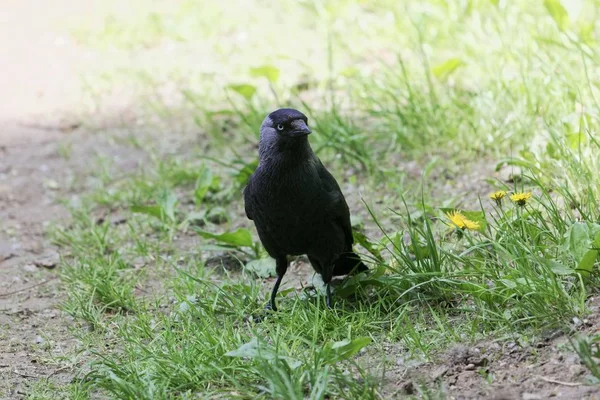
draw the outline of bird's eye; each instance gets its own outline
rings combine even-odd
[[[281,124],[279,124],[278,123],[277,128],[279,131],[283,131],[284,130],[284,126]]]

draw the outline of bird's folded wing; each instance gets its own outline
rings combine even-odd
[[[353,238],[351,225],[349,208],[338,184],[335,179],[319,160],[319,174],[324,189],[329,193],[329,197],[331,201],[327,208],[332,214],[332,218],[342,227],[345,236],[346,246],[351,247],[354,241]]]
[[[246,215],[248,219],[253,220],[253,217],[252,206],[254,202],[253,195],[252,176],[250,176],[247,185],[244,189],[243,193],[244,197],[244,206]]]

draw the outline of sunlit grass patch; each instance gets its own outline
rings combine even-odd
[[[77,35],[86,44],[101,42],[119,47],[160,49],[166,41],[173,48],[172,55],[154,61],[151,72],[145,64],[125,66],[126,81],[140,81],[140,94],[146,86],[152,94],[141,98],[140,104],[152,103],[150,114],[189,119],[221,146],[237,141],[251,143],[256,139],[257,127],[267,111],[282,106],[306,107],[319,126],[313,139],[327,158],[339,155],[357,165],[372,167],[384,156],[397,157],[399,151],[423,153],[437,147],[469,154],[505,154],[530,143],[544,146],[546,126],[559,129],[564,116],[580,106],[593,106],[593,94],[577,87],[594,73],[595,49],[588,33],[590,24],[587,4],[570,19],[575,36],[561,32],[559,14],[551,14],[542,3],[514,2],[507,4],[483,1],[472,3],[402,3],[387,1],[375,5],[349,1],[336,1],[321,5],[313,2],[283,2],[267,9],[259,5],[232,0],[207,6],[185,1],[169,7],[163,4],[140,8],[137,17],[146,23],[134,23],[127,19],[111,18],[100,28],[90,25]],[[189,53],[212,57],[189,64]],[[248,20],[257,22],[266,19],[272,23],[249,24]],[[210,24],[216,16],[222,17],[220,24]],[[551,101],[566,91],[563,101]],[[581,65],[580,51],[585,55],[586,65]],[[290,41],[289,34],[303,39]],[[168,61],[167,67],[156,66]],[[197,47],[200,37],[203,47]]]

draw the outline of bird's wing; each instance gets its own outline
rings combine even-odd
[[[346,246],[351,247],[354,241],[352,231],[349,208],[341,190],[336,180],[331,174],[323,165],[319,159],[319,164],[318,169],[322,184],[324,188],[328,193],[330,198],[330,204],[328,208],[329,212],[331,212],[334,220],[340,225],[344,232]]]
[[[253,204],[252,198],[252,194],[253,190],[252,181],[253,175],[251,175],[248,180],[247,186],[245,187],[243,192],[244,198],[244,206],[246,215],[248,219],[253,220],[252,204]]]

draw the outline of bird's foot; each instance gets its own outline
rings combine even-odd
[[[269,301],[265,306],[264,311],[258,315],[254,315],[252,318],[255,323],[258,323],[263,322],[271,311],[277,311],[277,308],[274,302]]]
[[[270,300],[265,306],[265,311],[272,311],[277,312],[277,308],[274,300]]]
[[[263,313],[257,315],[253,315],[252,318],[253,322],[256,323],[260,323],[264,321],[267,315],[267,314],[263,312]]]

